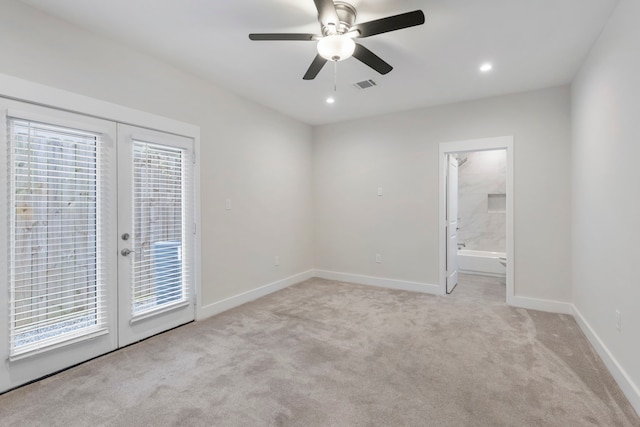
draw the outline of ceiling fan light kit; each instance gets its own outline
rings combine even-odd
[[[342,61],[352,56],[356,48],[356,44],[349,36],[338,34],[330,35],[322,38],[318,41],[317,48],[318,54],[327,60],[336,61]]]
[[[342,1],[324,0],[314,0],[317,11],[322,35],[294,33],[285,33],[249,34],[250,39],[256,41],[317,41],[317,55],[302,79],[309,80],[314,79],[328,61],[338,62],[353,57],[381,74],[388,74],[394,68],[362,45],[353,40],[359,38],[364,38],[379,34],[424,24],[425,20],[424,13],[420,10],[405,13],[358,24],[355,23],[357,14],[355,8],[348,3]]]

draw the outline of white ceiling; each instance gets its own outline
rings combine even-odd
[[[397,111],[565,84],[570,81],[619,0],[351,0],[358,12],[357,23],[422,8],[426,16],[425,25],[374,36],[358,41],[395,67],[391,73],[382,76],[353,58],[338,63],[338,88],[335,105],[327,105],[324,100],[333,92],[333,66],[329,62],[314,81],[303,81],[302,77],[316,54],[315,43],[296,41],[258,42],[247,39],[250,32],[291,32],[320,33],[313,0],[21,0],[26,3],[58,17],[146,52],[198,75],[243,96],[310,124],[322,124]],[[360,91],[352,83],[372,78],[378,83],[377,87]],[[493,62],[494,70],[486,75],[477,69],[483,61]]]

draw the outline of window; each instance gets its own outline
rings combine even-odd
[[[102,270],[99,240],[100,216],[100,135],[75,129],[10,117],[7,123],[9,151],[9,211],[10,233],[9,238],[10,314],[10,356],[16,356],[106,329],[102,279]]]
[[[133,217],[135,236],[135,262],[133,268],[132,311],[134,316],[143,312],[185,300],[188,293],[186,289],[187,280],[183,263],[183,225],[185,198],[184,183],[185,185],[184,149],[168,147],[133,140]]]

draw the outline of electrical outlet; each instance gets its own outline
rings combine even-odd
[[[275,256],[274,260],[274,264],[275,266],[279,266],[280,262],[279,256]]]
[[[382,254],[376,254],[375,257],[375,261],[376,263],[380,263],[382,262],[381,255]]]
[[[616,310],[615,313],[616,324],[616,328],[620,333],[622,330],[622,325],[621,312],[620,310]]]

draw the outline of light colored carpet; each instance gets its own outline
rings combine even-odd
[[[504,286],[494,280],[464,275],[453,296],[441,297],[313,279],[199,323],[190,324],[0,396],[0,425],[34,426],[438,426],[639,426],[640,420],[571,317],[511,308],[504,304]]]

